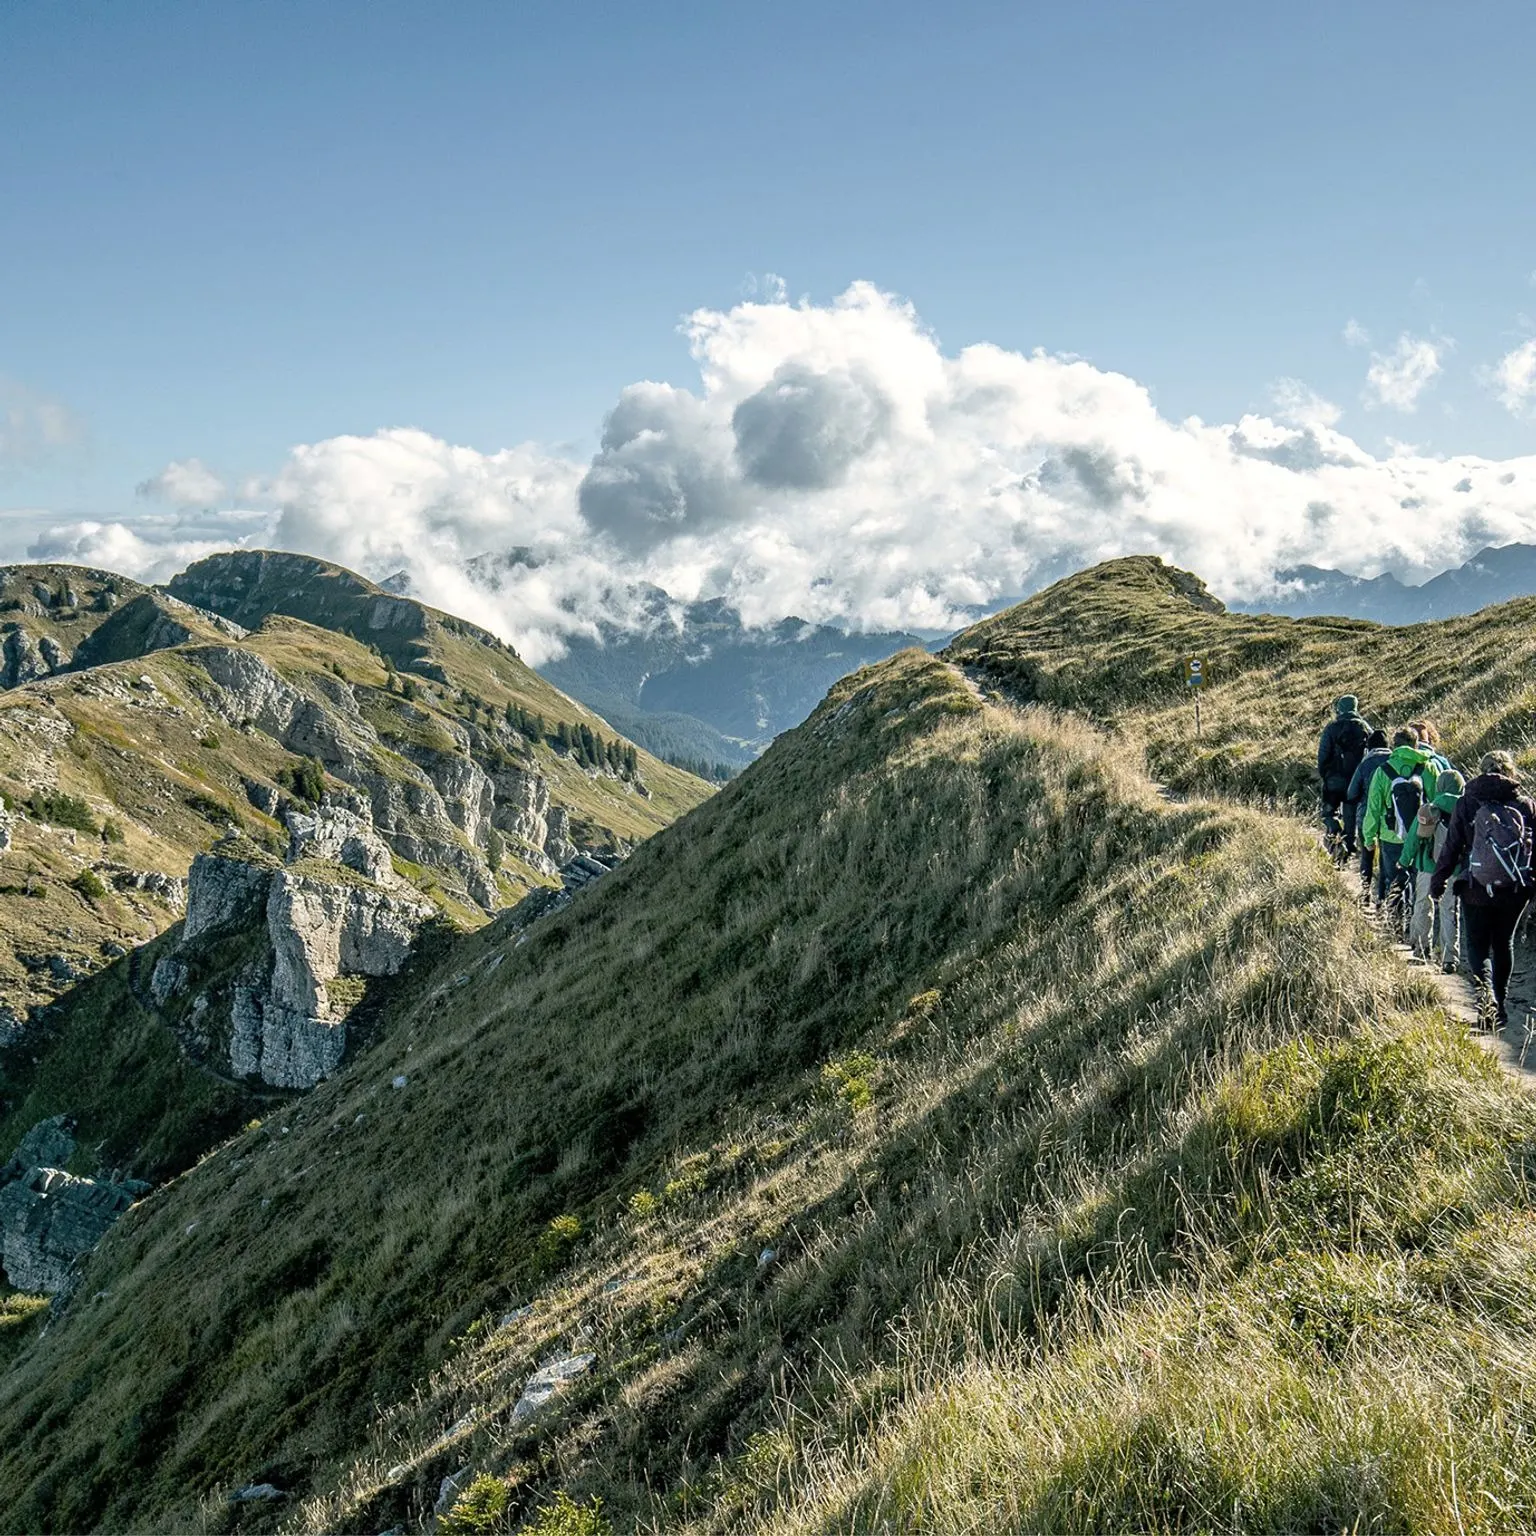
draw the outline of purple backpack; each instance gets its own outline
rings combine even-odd
[[[1474,817],[1472,847],[1468,865],[1468,876],[1492,899],[1511,897],[1524,891],[1531,883],[1532,861],[1532,830],[1521,810],[1510,802],[1490,802],[1479,806]]]

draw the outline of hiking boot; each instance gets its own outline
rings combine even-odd
[[[1499,1009],[1488,983],[1481,978],[1473,978],[1473,986],[1477,1015],[1476,1021],[1473,1027],[1481,1033],[1495,1033],[1500,1026]]]

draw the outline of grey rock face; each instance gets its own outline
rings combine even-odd
[[[132,1201],[132,1195],[122,1186],[76,1177],[54,1167],[32,1167],[0,1188],[0,1260],[10,1284],[23,1291],[53,1293],[65,1288],[73,1262],[91,1250]]]
[[[13,688],[48,675],[50,669],[41,652],[29,633],[19,624],[7,630],[0,652],[0,687]]]
[[[317,758],[333,776],[357,789],[359,814],[368,814],[383,845],[409,861],[455,873],[473,899],[489,910],[498,903],[497,887],[481,852],[492,824],[495,794],[489,775],[470,756],[467,734],[455,732],[456,751],[413,750],[398,759],[396,772],[384,773],[372,756],[378,735],[362,716],[349,687],[339,680],[318,678],[315,686],[326,694],[324,704],[299,692],[256,655],[233,648],[203,647],[188,653],[221,689],[217,707],[231,722],[247,721],[276,738],[290,751]]]
[[[279,792],[274,786],[254,780],[245,781],[244,787],[248,802],[256,809],[266,815],[273,817],[277,815],[282,798]]]
[[[546,850],[550,835],[551,806],[548,783],[540,773],[504,766],[493,772],[491,778],[494,793],[493,826],[513,843],[513,850],[519,858],[545,874],[554,874],[559,866]]]
[[[13,836],[14,817],[8,812],[0,809],[0,852],[6,851],[11,847]]]
[[[50,674],[58,671],[69,664],[69,654],[63,650],[51,636],[43,636],[38,643],[38,651]]]
[[[579,851],[570,836],[569,812],[563,807],[553,807],[549,813],[545,852],[557,866],[562,866],[574,858]]]
[[[312,814],[292,810],[285,818],[290,837],[287,859],[291,863],[303,858],[319,858],[337,863],[379,884],[388,884],[394,880],[390,851],[368,820],[355,811],[327,804]]]
[[[32,1127],[22,1139],[5,1170],[12,1176],[19,1176],[32,1167],[63,1167],[74,1154],[77,1145],[73,1119],[66,1115],[59,1115],[40,1122]]]
[[[194,860],[184,947],[212,928],[240,924],[260,926],[265,942],[266,956],[246,969],[229,993],[229,1068],[238,1076],[256,1075],[275,1086],[306,1089],[337,1070],[346,1048],[346,1009],[332,996],[332,985],[343,976],[379,977],[396,973],[408,957],[418,930],[435,909],[413,893],[384,887],[338,866],[331,877],[309,865],[280,868],[214,852]],[[150,986],[162,1005],[185,984],[185,961],[169,955],[158,962]],[[359,834],[359,823],[350,813],[327,808],[329,815],[311,819],[324,835],[346,840]],[[314,843],[301,832],[295,843],[303,858],[315,860]]]
[[[184,921],[183,942],[196,938],[210,929],[225,926],[250,916],[265,903],[272,875],[272,868],[240,858],[224,857],[215,852],[205,852],[195,856],[189,873],[186,916]]]

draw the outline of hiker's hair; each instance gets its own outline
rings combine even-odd
[[[1370,732],[1367,738],[1367,747],[1372,749],[1388,747],[1388,738],[1386,732],[1379,727]]]
[[[1503,750],[1495,750],[1485,754],[1481,760],[1480,772],[1484,774],[1495,774],[1513,778],[1517,777],[1517,770],[1512,754]]]
[[[1440,734],[1432,722],[1421,719],[1409,722],[1408,728],[1415,732],[1420,743],[1432,747],[1438,747],[1441,739]]]
[[[1393,747],[1418,747],[1419,739],[1412,729],[1400,728],[1394,734],[1392,740]]]

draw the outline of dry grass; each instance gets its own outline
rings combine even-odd
[[[613,1530],[734,1531],[1511,1531],[1530,1528],[1535,1229],[1528,1193],[1536,1111],[1390,955],[1294,819],[1238,804],[1157,795],[1130,732],[1159,728],[1156,694],[1109,732],[1074,715],[978,706],[950,667],[910,652],[851,678],[749,772],[524,941],[493,923],[408,980],[379,1044],[342,1077],[233,1140],[120,1224],[93,1259],[84,1299],[3,1378],[0,1493],[11,1528],[365,1531],[424,1521],[442,1477],[465,1466],[502,1479],[510,1496],[485,1529],[548,1528],[598,1498]],[[594,1368],[542,1415],[515,1423],[510,1411],[535,1366],[570,1349],[595,1354]],[[282,1507],[233,1512],[227,1490],[263,1478],[293,1491]]]

